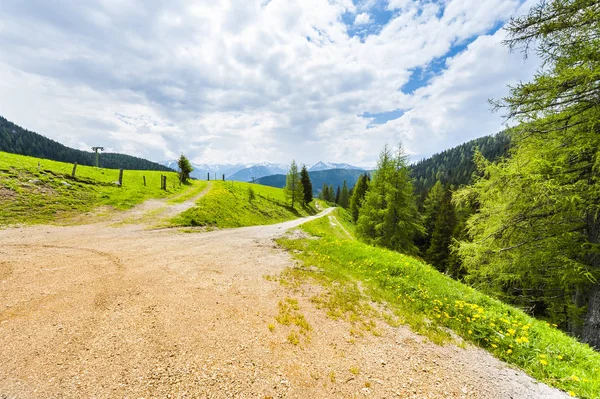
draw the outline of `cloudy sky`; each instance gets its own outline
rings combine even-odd
[[[184,153],[195,162],[220,163],[268,161],[286,163],[292,158],[308,164],[321,160],[366,166],[374,163],[383,144],[402,142],[414,161],[468,140],[499,131],[504,124],[501,115],[491,113],[487,99],[506,96],[507,85],[531,78],[539,63],[534,57],[525,61],[520,54],[511,54],[501,43],[505,35],[502,26],[511,16],[524,13],[534,3],[515,0],[459,0],[437,1],[386,0],[209,0],[194,1],[122,0],[77,1],[67,0],[1,0],[0,5],[0,115],[28,129],[77,148],[86,149],[95,145],[161,162]]]

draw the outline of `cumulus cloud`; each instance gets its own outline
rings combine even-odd
[[[453,0],[443,3],[425,3],[394,0],[388,2],[339,0],[290,0],[170,1],[107,0],[91,3],[83,2],[33,0],[4,2],[0,19],[0,114],[23,126],[80,149],[98,145],[157,160],[174,157],[183,152],[196,162],[287,162],[292,158],[308,163],[324,160],[371,165],[383,144],[402,140],[415,159],[503,128],[500,117],[489,112],[487,100],[507,94],[506,84],[529,79],[538,64],[535,58],[524,61],[501,45],[503,31],[496,29],[523,5],[517,0]],[[403,116],[379,124],[371,115],[403,109]]]
[[[356,15],[355,19],[354,20],[354,25],[363,25],[367,24],[371,22],[371,19],[369,14],[365,12],[363,12],[361,13]]]

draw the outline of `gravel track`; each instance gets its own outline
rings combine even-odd
[[[507,367],[484,351],[475,348],[461,349],[452,345],[436,346],[403,327],[393,328],[380,323],[381,335],[352,339],[347,322],[331,320],[308,300],[321,288],[309,286],[300,294],[289,291],[278,283],[265,279],[265,275],[276,275],[293,264],[288,255],[277,247],[272,239],[312,217],[279,224],[197,233],[182,233],[175,229],[149,230],[138,224],[126,224],[115,227],[108,223],[74,226],[41,226],[0,230],[0,398],[325,398],[329,397],[418,398],[566,398],[565,394],[533,381],[523,373]],[[275,323],[279,302],[288,296],[297,299],[303,315],[313,328],[309,338],[296,347],[286,340],[292,328]],[[329,214],[330,208],[317,216]]]

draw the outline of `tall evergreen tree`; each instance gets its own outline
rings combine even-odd
[[[339,186],[337,186],[337,188],[335,198],[335,203],[339,205],[340,201],[341,194],[341,190]]]
[[[577,0],[550,0],[533,7],[527,15],[513,19],[507,25],[509,47],[528,49],[533,47],[545,66],[531,82],[522,83],[512,88],[509,96],[495,104],[507,112],[507,117],[523,124],[513,133],[515,146],[511,159],[494,165],[478,157],[482,174],[473,187],[461,191],[456,199],[476,201],[480,210],[470,218],[467,225],[472,242],[462,241],[459,252],[472,280],[492,289],[505,299],[531,308],[533,313],[549,318],[594,347],[600,349],[600,126],[600,103],[598,99],[600,83],[600,47],[597,42],[600,29],[600,8],[597,1]]]
[[[304,192],[300,178],[300,174],[297,167],[295,160],[292,160],[288,173],[286,177],[286,185],[284,189],[284,193],[286,197],[291,203],[292,209],[295,204],[301,202],[304,196]]]
[[[344,180],[340,195],[339,203],[338,204],[342,207],[346,209],[348,208],[349,204],[349,192],[346,180]]]
[[[422,231],[421,218],[417,210],[416,203],[413,193],[412,184],[407,166],[407,158],[401,145],[394,156],[386,145],[380,155],[377,167],[362,206],[359,211],[359,217],[357,225],[357,234],[363,241],[406,253],[413,254],[418,251],[413,242],[415,234]]]
[[[439,209],[436,213],[436,217],[433,230],[432,229],[430,244],[425,255],[426,260],[439,270],[448,274],[450,267],[450,261],[452,237],[456,226],[456,216],[453,204],[451,203],[452,195],[450,190],[446,189],[439,205]]]
[[[421,252],[425,253],[429,247],[437,218],[445,193],[442,183],[438,180],[429,191],[423,205],[423,218],[425,233],[421,245]]]
[[[353,221],[356,223],[358,219],[359,215],[359,209],[361,208],[365,195],[367,191],[369,182],[369,176],[365,173],[359,177],[353,190],[352,195],[350,201],[350,209]]]
[[[304,204],[309,204],[313,199],[312,184],[307,170],[306,165],[303,165],[300,174],[300,178],[304,192],[303,199]]]
[[[193,170],[193,168],[191,162],[182,154],[179,159],[178,161],[179,175],[180,180],[182,183],[186,183],[190,176],[190,174]]]
[[[335,199],[336,193],[332,184],[330,184],[328,190],[328,202],[335,203]]]
[[[324,182],[320,192],[319,195],[319,199],[326,201],[330,200],[329,199],[329,188],[325,182]]]

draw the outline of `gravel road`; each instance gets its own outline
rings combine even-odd
[[[314,217],[274,225],[191,233],[171,229],[149,230],[141,225],[108,223],[73,226],[40,226],[0,230],[0,398],[334,398],[566,398],[565,394],[533,381],[523,373],[508,367],[477,348],[461,349],[452,345],[436,346],[403,327],[394,328],[381,323],[381,335],[352,339],[347,322],[331,320],[308,300],[320,287],[308,288],[302,294],[290,292],[278,283],[265,278],[294,265],[289,256],[275,245],[272,238]],[[290,296],[298,300],[300,311],[313,328],[309,341],[296,346],[287,342],[290,329],[275,322],[279,302]]]

